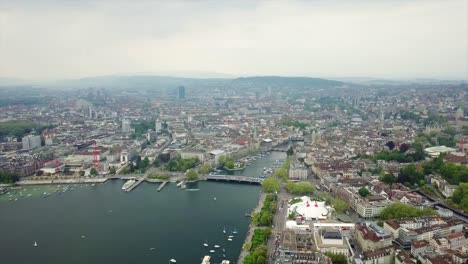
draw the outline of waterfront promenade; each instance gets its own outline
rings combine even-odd
[[[244,245],[251,242],[254,231],[257,227],[254,223],[250,222],[249,229],[246,237],[243,244]],[[256,207],[251,213],[251,214],[255,212],[259,213],[261,210],[264,204],[266,197],[267,193],[262,192]],[[244,246],[243,246],[240,253],[237,263],[238,264],[242,264],[246,256],[250,254],[249,249],[244,248]]]

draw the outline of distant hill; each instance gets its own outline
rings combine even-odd
[[[328,88],[342,86],[346,85],[346,83],[338,81],[318,78],[302,77],[259,76],[235,78],[189,78],[168,76],[146,75],[108,75],[108,76],[86,77],[88,78],[62,80],[43,82],[32,82],[29,84],[36,87],[53,88],[85,88],[94,87],[99,88],[144,89],[162,89],[183,86],[194,88],[219,88],[223,87],[240,88],[294,88]]]
[[[338,81],[323,79],[319,78],[303,77],[291,77],[269,76],[255,76],[251,77],[243,77],[234,79],[230,82],[230,86],[235,87],[252,87],[265,88],[269,87],[276,88],[274,87],[293,88],[329,88],[341,86],[345,85],[345,83]]]

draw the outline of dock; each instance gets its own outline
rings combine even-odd
[[[130,192],[131,191],[138,186],[144,181],[146,180],[146,177],[141,177],[141,178],[137,180],[139,181],[136,181],[133,185],[126,189],[125,190],[126,192]]]
[[[162,190],[166,185],[168,182],[169,181],[164,181],[159,187],[157,190],[158,192]]]

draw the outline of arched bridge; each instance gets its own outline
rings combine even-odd
[[[208,180],[222,181],[235,182],[246,183],[257,184],[261,184],[263,181],[263,179],[261,178],[248,177],[244,176],[228,175],[209,175],[205,177]]]

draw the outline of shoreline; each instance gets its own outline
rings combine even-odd
[[[254,231],[257,227],[257,226],[252,223],[252,220],[249,225],[249,227],[248,231],[241,248],[241,251],[238,258],[237,264],[242,264],[246,256],[250,254],[249,249],[244,249],[245,244],[250,242],[252,238]],[[267,194],[263,192],[262,191],[257,204],[257,205],[251,213],[260,212],[262,207],[263,207],[266,197]]]

